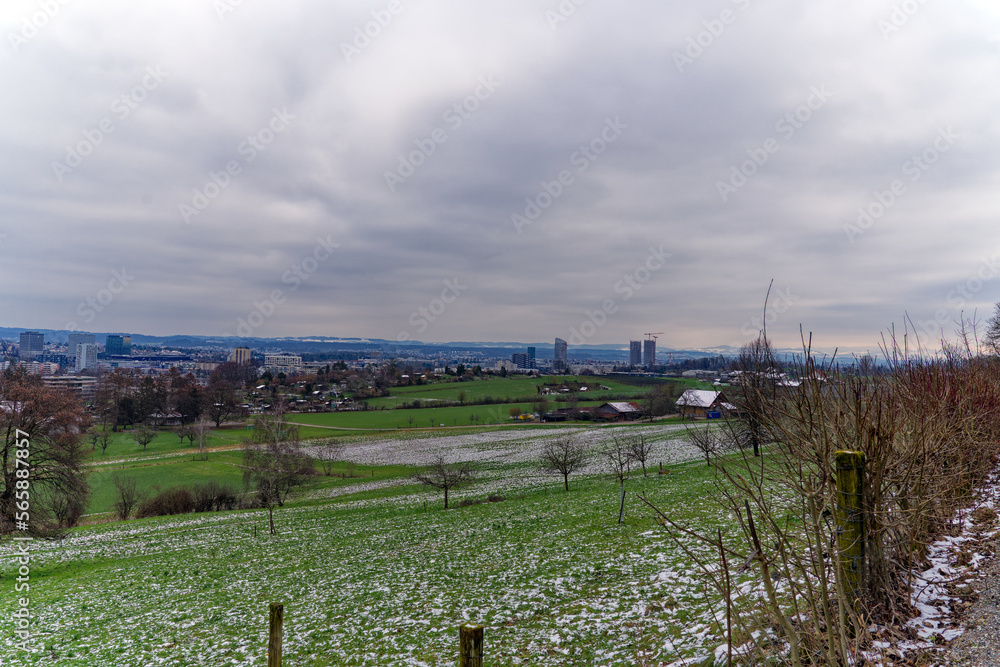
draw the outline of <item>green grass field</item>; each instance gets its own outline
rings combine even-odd
[[[278,535],[266,535],[266,512],[249,511],[162,518],[79,528],[59,543],[32,543],[31,592],[33,651],[18,652],[9,633],[4,640],[5,665],[264,665],[269,602],[285,604],[284,664],[304,667],[340,665],[455,665],[458,625],[469,621],[486,624],[487,664],[493,667],[520,665],[662,665],[710,651],[722,641],[717,595],[706,590],[681,549],[667,537],[635,493],[646,494],[674,518],[709,530],[729,520],[704,499],[713,482],[711,471],[699,462],[669,464],[670,474],[629,480],[625,525],[616,524],[619,492],[615,482],[597,473],[572,477],[570,493],[561,490],[561,479],[540,473],[533,462],[482,463],[478,483],[453,494],[453,503],[502,495],[503,501],[442,510],[440,493],[411,483],[406,466],[387,466],[373,479],[331,479],[277,512]],[[228,474],[237,453],[219,453],[190,477]],[[16,593],[11,585],[0,588],[0,605],[14,609]],[[0,572],[10,585],[16,564],[5,560]],[[167,476],[150,464],[149,481]],[[385,446],[405,449],[406,440]]]
[[[649,389],[629,385],[599,377],[567,376],[534,378],[522,376],[510,376],[506,378],[490,378],[459,382],[438,382],[422,385],[415,385],[391,388],[391,396],[366,400],[373,407],[384,407],[393,408],[416,399],[432,402],[437,401],[460,402],[464,393],[464,403],[469,404],[479,403],[490,397],[497,399],[525,399],[533,402],[538,396],[537,387],[554,382],[576,382],[588,386],[588,391],[574,394],[581,399],[605,401],[610,397],[619,395],[640,396]],[[609,387],[608,391],[598,390],[601,385]],[[546,399],[553,400],[552,395]]]
[[[289,415],[287,420],[298,424],[374,431],[411,428],[426,428],[483,425],[501,425],[515,423],[510,416],[510,410],[516,408],[527,414],[534,411],[534,403],[514,403],[507,404],[456,406],[452,407],[322,413]],[[580,400],[579,406],[600,405],[603,401],[588,401]],[[308,434],[329,435],[312,429]]]

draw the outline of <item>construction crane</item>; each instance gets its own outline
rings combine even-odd
[[[650,339],[655,341],[659,334],[664,336],[665,332],[655,332],[653,333],[645,333],[642,335],[647,335]]]

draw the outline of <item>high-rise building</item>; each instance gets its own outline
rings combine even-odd
[[[642,342],[634,340],[629,343],[629,366],[640,366],[642,363]]]
[[[67,352],[67,357],[71,358],[75,358],[77,346],[81,344],[92,344],[96,342],[94,334],[84,333],[70,333],[69,336]]]
[[[560,338],[555,338],[554,344],[553,367],[554,371],[566,370],[568,357],[568,346],[566,341]]]
[[[536,347],[528,347],[526,353],[513,353],[511,359],[514,365],[519,369],[532,369],[537,368],[536,363]]]
[[[647,367],[655,365],[656,361],[656,343],[655,339],[648,339],[643,342],[643,365],[647,366]]]
[[[44,333],[29,331],[20,334],[20,358],[23,360],[32,358],[43,353],[44,349]]]
[[[131,335],[108,335],[105,346],[105,351],[108,356],[127,356],[131,354]]]
[[[77,345],[76,354],[75,370],[79,371],[98,367],[98,345],[95,343],[82,343]]]
[[[238,364],[249,364],[252,360],[252,349],[245,347],[237,347],[233,349],[229,359],[230,362],[234,362]]]

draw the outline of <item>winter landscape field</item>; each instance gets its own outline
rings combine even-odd
[[[643,494],[674,519],[708,530],[727,521],[708,499],[713,477],[678,425],[580,428],[575,434],[595,450],[613,433],[640,432],[656,441],[649,477],[635,470],[627,483],[625,522],[618,525],[619,489],[594,458],[583,473],[570,477],[570,492],[563,491],[561,477],[541,473],[537,454],[551,432],[498,431],[467,435],[358,440],[344,449],[344,458],[364,466],[417,467],[439,452],[454,460],[476,461],[478,481],[454,493],[450,510],[444,511],[440,493],[414,483],[409,476],[349,480],[338,486],[313,488],[276,512],[277,535],[268,535],[266,513],[262,510],[163,518],[83,527],[57,542],[32,544],[30,601],[35,644],[29,653],[14,651],[12,633],[5,633],[9,665],[257,665],[265,663],[268,606],[272,601],[285,604],[285,665],[454,665],[458,626],[469,621],[485,625],[489,665],[662,665],[710,654],[724,641],[724,607],[637,495]],[[15,609],[14,586],[6,585],[0,603]],[[2,576],[10,584],[17,566],[5,562]]]

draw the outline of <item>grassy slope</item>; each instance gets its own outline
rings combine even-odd
[[[489,665],[634,665],[638,650],[648,650],[655,665],[717,645],[719,628],[706,614],[706,600],[698,582],[690,578],[686,561],[630,493],[626,525],[616,526],[618,491],[605,477],[574,481],[567,495],[551,477],[524,482],[530,468],[493,470],[494,479],[464,492],[475,498],[502,491],[509,500],[441,512],[439,495],[407,487],[379,488],[363,495],[281,509],[277,516],[280,535],[252,537],[251,522],[263,530],[267,517],[260,511],[157,520],[83,528],[62,544],[35,545],[31,596],[41,653],[17,663],[55,665],[260,664],[265,643],[267,603],[280,600],[286,607],[285,656],[288,664],[307,666],[336,665],[452,664],[457,625],[470,620],[486,623]],[[630,481],[630,491],[644,491],[678,519],[708,527],[717,520],[703,499],[710,476],[703,464],[674,465],[672,474]],[[0,604],[13,609],[12,586],[0,588]],[[8,583],[12,569],[5,561],[2,570]]]

